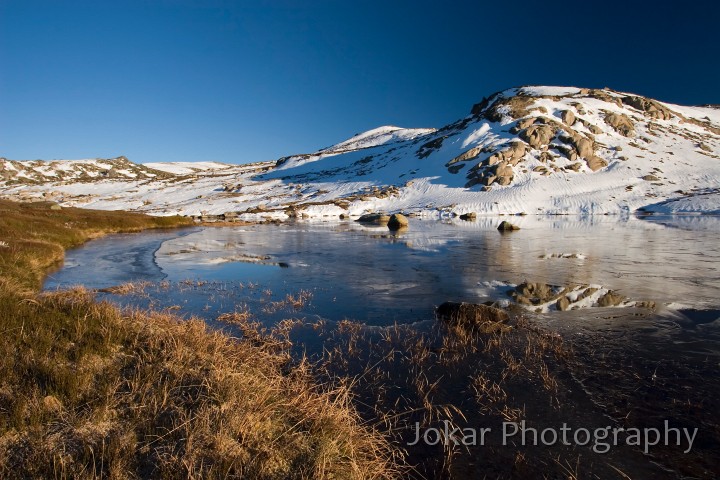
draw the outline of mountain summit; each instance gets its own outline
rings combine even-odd
[[[377,128],[313,153],[294,155],[270,162],[231,166],[216,163],[188,164],[157,163],[142,167],[124,159],[113,175],[83,175],[83,165],[94,172],[108,161],[42,162],[16,162],[0,159],[0,193],[11,198],[51,198],[64,204],[109,209],[134,209],[156,214],[224,214],[252,218],[265,217],[358,215],[374,211],[401,211],[425,215],[460,214],[473,211],[479,214],[577,214],[626,213],[641,209],[666,212],[720,212],[720,110],[710,107],[684,107],[607,89],[588,89],[569,87],[520,87],[498,92],[473,106],[468,116],[440,129],[407,129],[391,126]],[[93,182],[91,193],[76,186],[83,182]]]

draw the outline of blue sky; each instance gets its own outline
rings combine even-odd
[[[284,155],[314,151],[376,126],[391,124],[406,127],[438,127],[467,115],[473,103],[498,90],[525,84],[567,85],[614,88],[681,104],[720,103],[720,42],[717,32],[720,8],[716,2],[675,2],[671,4],[639,2],[518,1],[514,2],[361,1],[201,1],[197,0],[115,1],[74,1],[0,0],[0,156],[14,159],[94,158],[124,155],[137,162],[210,160],[237,163],[275,159]]]

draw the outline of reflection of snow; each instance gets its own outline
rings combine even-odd
[[[261,254],[249,253],[245,245],[231,238],[209,238],[207,233],[211,233],[211,228],[182,237],[176,238],[163,242],[155,254],[157,262],[161,267],[166,264],[209,265],[236,262],[268,264],[272,264],[270,256]],[[242,233],[243,229],[238,229],[234,233]]]

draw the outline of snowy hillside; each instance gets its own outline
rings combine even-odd
[[[479,214],[615,214],[636,211],[719,213],[720,209],[720,110],[710,107],[681,107],[621,92],[563,87],[522,87],[497,93],[474,106],[469,116],[440,129],[376,128],[314,153],[285,157],[277,161],[235,166],[210,162],[133,164],[126,159],[40,162],[20,162],[0,159],[0,195],[16,199],[42,198],[87,208],[139,210],[154,214],[230,215],[248,219],[356,215],[374,211],[413,213],[432,216],[475,212]]]

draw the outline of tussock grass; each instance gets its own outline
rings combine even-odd
[[[50,211],[47,205],[25,205],[0,202],[0,238],[9,245],[0,249],[0,387],[0,478],[288,478],[379,479],[400,477],[400,457],[391,443],[373,427],[363,423],[355,410],[350,389],[340,383],[318,384],[312,367],[305,361],[293,362],[285,345],[241,315],[232,319],[256,334],[237,339],[212,330],[198,319],[184,320],[169,314],[121,309],[108,303],[96,301],[92,293],[82,289],[36,294],[44,272],[62,260],[64,249],[105,233],[184,224],[182,219],[160,219],[110,212]]]
[[[0,199],[0,239],[7,245],[0,249],[0,272],[4,278],[13,278],[16,288],[23,288],[26,292],[38,290],[48,269],[58,266],[63,261],[65,249],[78,246],[90,239],[113,233],[129,233],[151,228],[169,228],[192,225],[191,220],[183,217],[151,217],[146,215],[114,211],[95,211],[73,208],[64,208],[60,210],[51,210],[51,204],[46,202],[32,203],[19,203]]]

